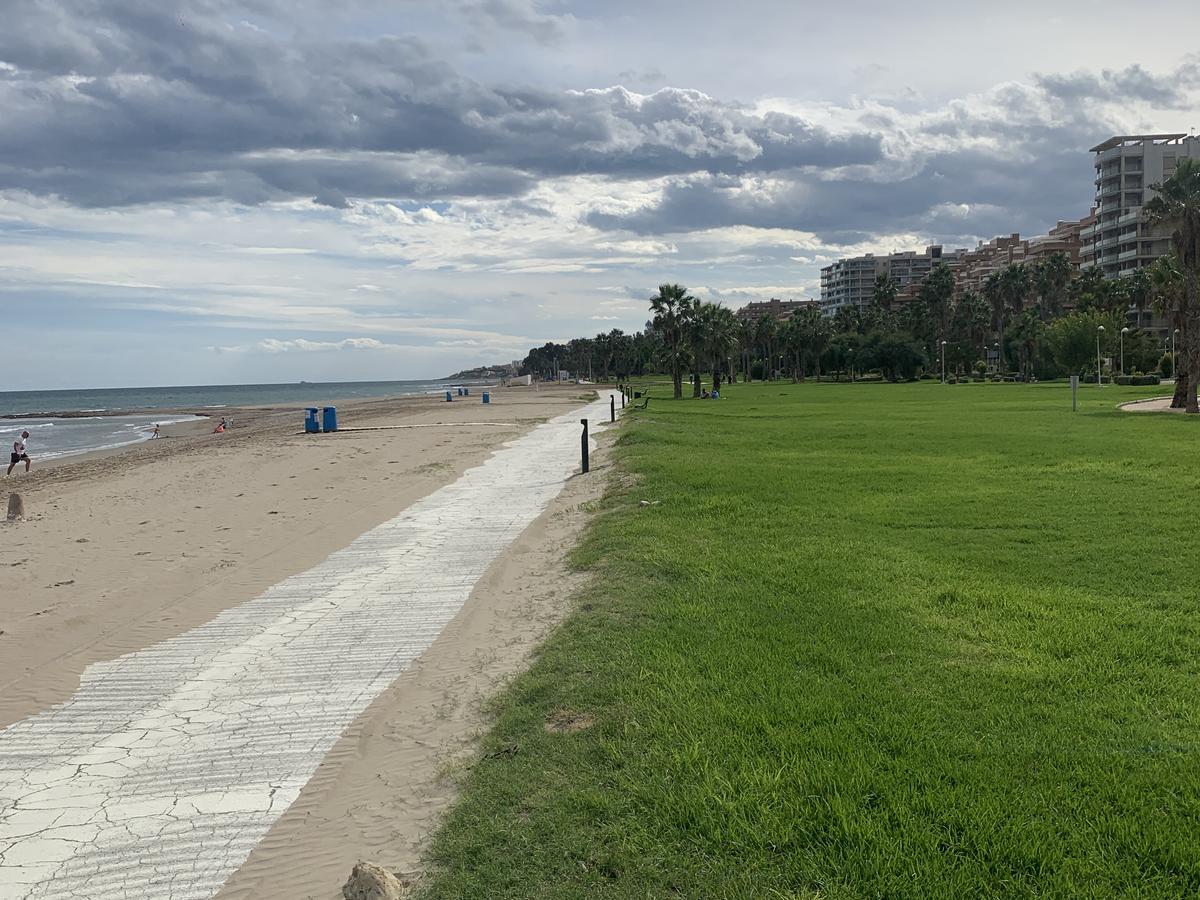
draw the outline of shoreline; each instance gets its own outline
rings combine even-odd
[[[304,409],[303,405],[292,406],[289,400],[270,400],[258,403],[195,404],[185,403],[156,406],[132,406],[93,408],[68,407],[61,410],[37,410],[25,412],[0,413],[0,421],[7,420],[17,421],[41,418],[65,418],[111,417],[160,414],[173,415],[220,416],[231,410],[282,409]],[[345,405],[379,401],[388,402],[401,399],[439,396],[444,390],[462,386],[496,389],[502,385],[494,380],[443,381],[435,379],[427,382],[413,382],[424,386],[437,385],[438,387],[426,390],[365,396],[337,395],[323,399],[322,405]],[[205,388],[215,392],[244,386],[240,385],[216,385],[212,386],[188,386],[156,388],[105,388],[96,390],[186,390]],[[0,392],[0,403],[7,393],[55,393],[59,392],[16,391],[12,392]],[[307,387],[319,388],[326,386],[321,383],[304,383]],[[86,389],[60,393],[86,393]],[[340,386],[354,383],[330,383]],[[286,384],[277,387],[294,387]]]
[[[227,434],[232,435],[273,425],[281,425],[290,417],[302,425],[303,408],[277,404],[259,404],[243,406],[134,408],[113,411],[77,410],[57,413],[15,414],[0,416],[0,420],[16,422],[40,418],[71,418],[141,416],[171,416],[192,415],[196,419],[163,423],[160,428],[160,439],[147,437],[115,445],[67,452],[55,456],[39,458],[35,452],[33,456],[34,470],[59,469],[67,465],[114,457],[162,439],[197,438],[211,435],[212,420],[224,417],[234,419],[234,427]],[[432,393],[402,394],[391,396],[329,401],[328,405],[337,406],[340,414],[361,415],[375,414],[399,404],[417,401],[440,400],[442,391]],[[491,392],[499,389],[490,385],[482,385]],[[461,403],[475,398],[455,398]]]

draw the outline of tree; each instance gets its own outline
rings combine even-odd
[[[877,276],[874,283],[872,299],[872,305],[878,307],[888,313],[892,311],[895,300],[899,292],[899,287],[889,274],[883,273]]]
[[[1151,286],[1152,303],[1167,320],[1172,331],[1181,328],[1184,284],[1182,272],[1179,267],[1177,258],[1173,252],[1156,260],[1148,269]],[[1172,408],[1185,408],[1189,394],[1189,374],[1185,368],[1177,365],[1177,360],[1172,355],[1171,364],[1175,379],[1175,388],[1171,404]],[[1191,392],[1195,393],[1195,388],[1191,387]]]
[[[945,262],[938,262],[926,278],[919,291],[918,298],[935,327],[929,337],[935,343],[946,338],[949,332],[949,326],[952,309],[952,302],[955,286],[955,277],[952,269]]]
[[[1103,334],[1100,350],[1104,351],[1115,333],[1119,333],[1121,318],[1094,311],[1072,313],[1054,321],[1046,328],[1045,340],[1056,363],[1071,374],[1079,374],[1088,370],[1096,362],[1097,336]],[[1106,329],[1103,333],[1099,332],[1100,325]]]
[[[764,361],[763,380],[774,380],[774,364],[776,353],[776,348],[779,338],[779,322],[771,316],[765,315],[757,320],[756,327],[756,344],[761,349]]]
[[[855,305],[843,305],[836,310],[833,319],[835,332],[843,334],[854,333],[863,334],[861,310]]]
[[[1101,268],[1093,267],[1084,271],[1069,284],[1067,292],[1068,299],[1075,312],[1082,312],[1104,308],[1107,302],[1108,282],[1104,277]]]
[[[900,331],[886,332],[875,331],[867,335],[862,349],[855,354],[856,365],[864,370],[878,368],[889,382],[914,379],[922,366],[926,365],[927,358],[921,347],[908,333]]]
[[[1031,308],[1023,310],[1013,325],[1010,334],[1017,351],[1019,368],[1026,380],[1030,380],[1033,373],[1033,365],[1045,327],[1036,310]]]
[[[674,399],[682,399],[682,378],[691,360],[687,339],[689,326],[697,304],[696,299],[687,293],[686,288],[678,284],[661,284],[657,295],[649,300],[653,315],[651,326],[661,339],[660,359],[672,378]]]
[[[1038,313],[1043,323],[1061,315],[1073,274],[1069,258],[1065,253],[1057,252],[1041,260],[1034,266],[1032,277],[1037,295]]]
[[[1003,369],[1004,326],[1006,317],[1005,299],[1000,272],[993,272],[985,280],[982,286],[982,294],[989,305],[992,312],[993,324],[999,337],[998,342],[1000,349],[1000,355],[997,361],[998,371]]]
[[[970,369],[980,358],[987,339],[991,315],[988,301],[980,294],[968,289],[954,306],[951,317],[950,334],[947,346],[947,362],[960,374]]]
[[[1179,297],[1180,328],[1185,366],[1188,383],[1185,410],[1191,414],[1200,413],[1196,389],[1200,382],[1200,161],[1189,158],[1181,160],[1173,175],[1162,183],[1154,186],[1157,193],[1144,207],[1150,225],[1161,225],[1171,229],[1171,239],[1182,277],[1182,290]]]
[[[713,391],[720,389],[722,364],[728,359],[739,342],[739,323],[732,310],[718,304],[704,304],[709,311],[706,318],[707,332],[704,344],[704,352],[711,367]],[[733,380],[733,372],[731,368],[728,374],[729,381]]]
[[[1029,271],[1024,264],[1007,265],[1000,273],[1000,287],[1004,308],[1007,314],[1004,318],[1019,317],[1024,309],[1032,287]],[[1002,330],[999,337],[1002,357],[1005,359],[1006,347]]]
[[[756,338],[756,330],[755,323],[747,319],[739,321],[737,328],[737,339],[740,350],[744,379],[747,383],[751,381],[751,364]]]

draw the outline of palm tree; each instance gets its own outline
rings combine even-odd
[[[763,350],[764,366],[764,380],[773,380],[775,350],[779,335],[779,322],[768,314],[758,319],[756,326],[756,343]]]
[[[1150,305],[1153,293],[1153,286],[1147,267],[1137,268],[1133,274],[1123,279],[1127,288],[1126,292],[1129,305],[1137,311],[1136,325],[1140,329],[1143,325],[1142,319],[1145,309]]]
[[[894,302],[899,292],[899,286],[889,274],[884,273],[877,276],[874,283],[872,299],[872,305],[880,308],[884,311],[890,313],[893,307]]]
[[[982,286],[982,294],[990,306],[993,317],[993,323],[998,335],[999,355],[997,361],[997,371],[1003,370],[1004,338],[1004,328],[1006,316],[1006,308],[1005,299],[1000,272],[993,272],[985,280]]]
[[[744,379],[748,384],[751,380],[751,362],[756,339],[756,330],[754,321],[747,319],[740,321],[737,327],[737,339],[740,350]]]
[[[801,380],[807,373],[807,360],[812,359],[816,376],[819,382],[821,375],[821,357],[825,352],[832,335],[829,320],[816,307],[808,306],[792,316],[792,321],[796,323],[802,358],[801,371]]]
[[[707,317],[707,332],[704,348],[706,356],[711,365],[713,391],[720,389],[722,363],[727,360],[739,341],[739,323],[733,311],[718,304],[704,304],[709,311]],[[731,370],[727,375],[731,381],[733,374]]]
[[[1041,320],[1046,321],[1061,315],[1068,288],[1071,283],[1073,273],[1069,259],[1065,253],[1057,252],[1040,261],[1034,268],[1033,278],[1038,296],[1038,309]]]
[[[1151,287],[1152,301],[1157,310],[1168,320],[1170,330],[1180,329],[1182,321],[1183,285],[1183,275],[1178,265],[1178,261],[1173,252],[1155,260],[1148,270]],[[1185,408],[1189,394],[1189,373],[1178,366],[1176,358],[1172,357],[1172,369],[1175,381],[1175,388],[1171,408]]]
[[[920,288],[919,299],[924,306],[928,316],[936,326],[935,333],[928,336],[934,341],[945,339],[949,329],[949,322],[955,285],[955,277],[952,269],[943,262],[939,262],[933,268]]]
[[[662,341],[661,359],[671,375],[673,384],[673,395],[675,399],[682,399],[682,378],[691,358],[687,344],[688,329],[697,304],[696,299],[687,293],[686,288],[678,284],[661,284],[657,295],[649,300],[653,314],[651,325]]]
[[[696,301],[686,327],[686,339],[690,355],[693,398],[700,398],[702,390],[701,370],[705,359],[705,349],[710,323],[712,305]]]
[[[1011,332],[1015,342],[1019,360],[1020,369],[1026,380],[1030,380],[1032,375],[1033,361],[1036,356],[1040,339],[1044,330],[1044,325],[1037,312],[1031,308],[1023,311],[1014,323]]]
[[[1200,381],[1200,161],[1186,157],[1179,164],[1171,177],[1154,188],[1158,193],[1144,206],[1150,225],[1161,225],[1171,229],[1171,238],[1182,277],[1182,288],[1179,305],[1182,338],[1188,383],[1186,411],[1192,414],[1200,413],[1196,389]]]
[[[835,331],[843,334],[862,333],[862,313],[857,305],[845,305],[838,308],[833,318]]]

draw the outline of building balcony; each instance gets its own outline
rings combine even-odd
[[[1124,262],[1138,258],[1139,253],[1138,248],[1133,249],[1120,252],[1117,257],[1117,262]]]
[[[1092,224],[1080,229],[1080,239],[1085,240],[1094,236],[1097,229],[1097,224]]]
[[[1141,206],[1136,207],[1132,207],[1118,218],[1117,223],[1123,225],[1130,223],[1137,223],[1141,216]]]

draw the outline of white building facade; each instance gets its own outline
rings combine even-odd
[[[902,294],[909,287],[923,282],[938,262],[955,263],[966,250],[943,252],[941,245],[931,245],[922,252],[908,251],[879,256],[871,254],[839,260],[821,270],[821,311],[831,316],[844,306],[868,307],[872,302],[876,277],[888,273]]]
[[[1200,137],[1177,134],[1132,135],[1115,136],[1090,149],[1095,154],[1096,222],[1081,231],[1081,271],[1098,267],[1108,279],[1125,276],[1151,263],[1170,249],[1169,234],[1163,229],[1151,228],[1145,219],[1144,206],[1155,194],[1153,187],[1171,176],[1181,159],[1189,157],[1200,159]]]

